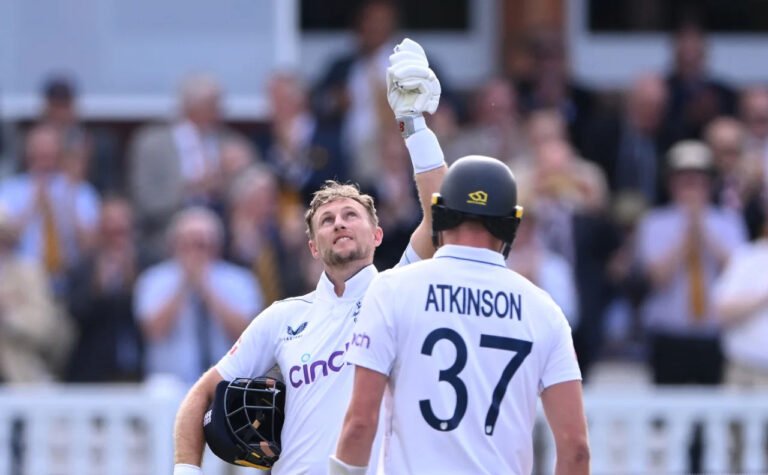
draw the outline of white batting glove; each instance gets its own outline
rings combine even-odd
[[[175,464],[174,468],[173,475],[203,475],[203,472],[201,468],[194,465],[188,464]]]
[[[387,70],[387,89],[388,101],[396,117],[418,116],[426,112],[431,114],[435,112],[438,106],[441,92],[440,82],[430,68],[426,55],[422,47],[414,41],[406,38],[394,48],[394,53],[389,57],[390,66]]]

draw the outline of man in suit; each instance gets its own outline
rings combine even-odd
[[[183,82],[180,92],[181,117],[169,124],[148,126],[139,131],[132,141],[129,152],[130,188],[139,221],[140,231],[152,254],[161,257],[163,252],[163,236],[170,217],[179,209],[188,205],[203,205],[217,210],[221,203],[220,150],[222,142],[231,139],[239,139],[236,133],[222,125],[220,114],[220,101],[222,92],[217,82],[209,76],[191,76]]]

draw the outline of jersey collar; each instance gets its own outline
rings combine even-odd
[[[375,266],[372,264],[363,268],[345,282],[345,290],[341,297],[336,296],[333,283],[330,280],[325,272],[323,272],[318,283],[316,290],[319,295],[332,300],[356,300],[363,297],[369,285],[378,272]]]
[[[461,260],[481,263],[506,268],[506,263],[501,253],[487,249],[467,246],[455,245],[442,245],[435,253],[434,258],[456,259]]]

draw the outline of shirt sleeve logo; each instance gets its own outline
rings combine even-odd
[[[307,326],[308,322],[303,322],[303,323],[299,325],[296,329],[293,329],[289,324],[287,327],[287,334],[290,336],[295,336],[303,332]]]

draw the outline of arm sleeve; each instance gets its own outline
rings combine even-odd
[[[549,348],[548,355],[545,362],[539,387],[540,391],[554,384],[574,380],[582,380],[581,375],[576,356],[572,338],[571,329],[566,319],[562,313],[554,304],[552,307],[557,314],[552,330],[552,337],[549,341]]]
[[[239,377],[246,377],[250,378],[264,376],[276,363],[276,344],[275,329],[279,322],[279,314],[276,307],[277,304],[273,304],[253,320],[228,352],[216,365],[216,369],[224,379],[230,381]]]
[[[389,375],[393,367],[396,353],[396,333],[392,316],[393,304],[393,292],[386,280],[380,274],[371,284],[364,299],[358,321],[355,326],[354,332],[346,359],[348,363],[364,367],[383,374]]]
[[[409,242],[399,262],[395,267],[402,267],[418,261],[422,260],[413,248],[412,244]]]

